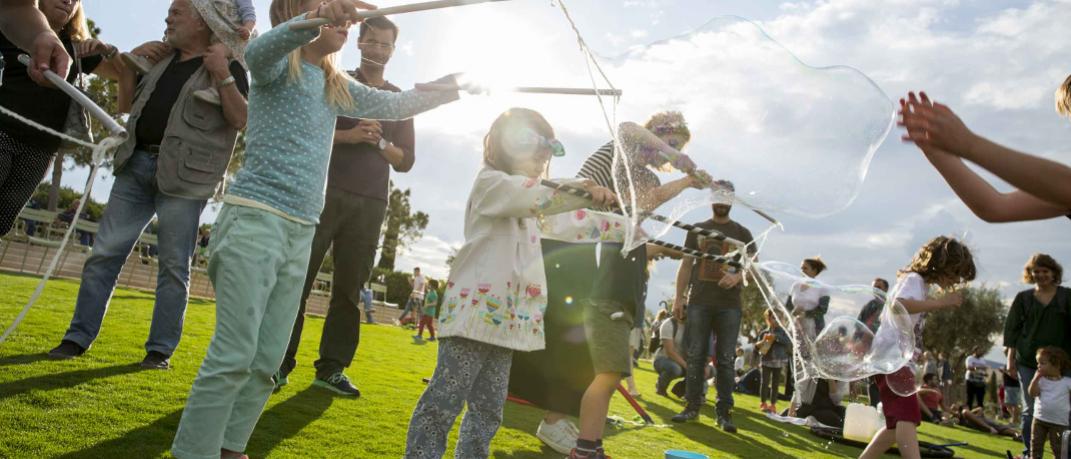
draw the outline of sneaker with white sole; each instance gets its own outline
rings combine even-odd
[[[569,454],[576,446],[577,439],[579,435],[579,429],[571,422],[567,419],[562,419],[549,425],[544,419],[539,425],[536,432],[536,436],[548,446],[555,451],[562,454]]]

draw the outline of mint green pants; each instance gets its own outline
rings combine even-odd
[[[208,271],[216,292],[217,314],[215,332],[186,403],[171,451],[176,458],[220,458],[220,448],[241,452],[245,450],[248,440],[273,389],[271,378],[283,359],[298,309],[315,226],[299,224],[255,208],[224,204],[212,233]]]

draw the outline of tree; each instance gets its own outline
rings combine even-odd
[[[979,348],[987,350],[993,346],[996,334],[1002,332],[1007,310],[998,290],[984,286],[964,289],[964,301],[961,307],[941,310],[928,314],[923,330],[923,339],[926,349],[934,353],[943,353],[952,364],[956,381],[960,380],[964,370],[966,356],[974,350]]]
[[[741,321],[740,334],[746,338],[748,342],[753,342],[757,341],[759,334],[766,326],[764,313],[769,307],[765,301],[760,291],[756,280],[749,276],[747,285],[742,289],[741,298],[742,311]]]
[[[72,163],[71,167],[88,166],[92,165],[92,151],[84,147],[70,148],[61,148],[57,153],[53,163],[51,186],[48,196],[47,209],[51,211],[56,211],[60,204],[60,187],[66,161],[70,159]],[[118,84],[114,81],[92,75],[86,77],[86,92],[91,99],[108,113],[115,113],[119,111],[116,104],[118,91]],[[98,122],[91,119],[90,123],[93,139],[98,141],[108,136],[109,132]],[[88,19],[89,30],[92,37],[96,38],[101,34],[101,29],[95,25],[94,21]]]
[[[392,182],[383,227],[383,238],[381,246],[380,257],[377,267],[393,272],[397,252],[404,248],[421,237],[429,221],[429,215],[421,211],[413,212],[410,202],[411,193],[409,189],[403,190],[394,187]]]

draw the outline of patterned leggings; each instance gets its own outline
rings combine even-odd
[[[42,179],[53,159],[53,154],[31,145],[19,141],[0,129],[0,236],[7,234],[11,229],[20,211],[33,194]]]
[[[447,436],[464,404],[469,405],[461,425],[454,458],[489,458],[489,446],[501,423],[503,407],[506,399],[513,350],[463,338],[449,337],[439,341],[437,365],[432,378],[414,410],[408,429],[405,458],[420,459],[438,459],[445,455]]]
[[[1056,459],[1060,459],[1061,455],[1061,435],[1068,427],[1047,422],[1034,418],[1031,431],[1031,459],[1043,459],[1046,440],[1050,443],[1053,454]]]

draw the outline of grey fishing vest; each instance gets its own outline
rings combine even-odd
[[[156,181],[158,190],[167,195],[192,199],[207,199],[213,196],[225,172],[235,145],[237,130],[226,121],[222,107],[210,104],[193,97],[194,91],[212,87],[214,83],[211,76],[202,65],[185,83],[171,111],[160,146],[157,160]],[[114,160],[114,169],[117,174],[132,156],[137,144],[136,132],[141,113],[155,89],[157,83],[176,55],[172,55],[156,63],[138,84],[127,129],[130,136],[117,151]]]

